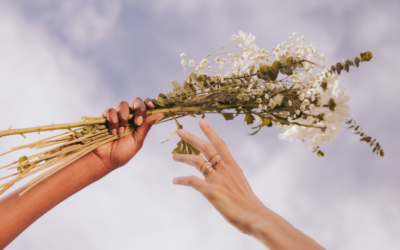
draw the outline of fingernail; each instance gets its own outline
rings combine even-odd
[[[135,123],[138,127],[139,126],[143,123],[143,117],[141,116],[139,116],[135,118]]]
[[[111,130],[111,134],[114,135],[116,135],[117,131],[117,129],[115,128]]]
[[[119,127],[119,129],[118,134],[121,135],[125,132],[125,127]]]
[[[205,119],[201,119],[199,122],[204,124],[205,125],[209,124],[208,123]]]
[[[178,178],[174,178],[172,182],[174,183],[172,184],[177,184],[177,182]]]

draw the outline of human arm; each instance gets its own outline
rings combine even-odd
[[[139,98],[135,98],[130,105],[126,102],[121,102],[113,109],[109,109],[103,112],[103,116],[107,117],[109,128],[112,133],[123,133],[128,122],[129,112],[129,107],[136,111],[134,120],[137,127],[133,134],[104,145],[91,152],[85,156],[42,181],[29,191],[20,197],[19,194],[29,186],[27,185],[20,188],[0,199],[0,249],[3,249],[28,227],[39,218],[58,204],[80,190],[105,176],[114,170],[126,164],[141,148],[148,131],[155,122],[164,116],[161,114],[156,114],[144,118],[146,111],[146,107],[153,108],[153,104],[148,100],[143,101]]]
[[[203,140],[185,130],[179,130],[178,135],[183,139],[201,151],[207,160],[214,163],[214,168],[205,175],[205,181],[195,176],[180,177],[173,180],[173,183],[192,187],[201,193],[218,211],[227,221],[241,232],[248,235],[252,236],[268,248],[272,250],[300,249],[315,250],[325,249],[316,242],[293,226],[283,218],[266,207],[257,197],[252,190],[240,166],[237,164],[223,140],[219,137],[207,121],[201,120],[199,123],[200,127],[209,140],[209,142]],[[207,172],[208,166],[203,157],[199,156],[174,154],[173,159],[177,161],[186,163],[195,167],[203,173]]]

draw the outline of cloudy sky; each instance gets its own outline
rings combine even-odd
[[[58,1],[42,0],[0,0],[0,130],[5,130],[11,125],[16,128],[76,121],[83,115],[95,116],[122,100],[129,101],[136,96],[155,97],[160,92],[169,92],[171,80],[182,81],[184,77],[180,63],[179,53],[185,52],[191,59],[200,60],[205,55],[226,43],[232,34],[240,30],[255,34],[259,45],[268,49],[283,41],[294,31],[306,36],[306,43],[313,43],[326,57],[329,65],[368,50],[375,54],[372,61],[341,75],[341,80],[351,98],[352,116],[368,133],[379,140],[387,153],[384,159],[372,154],[370,149],[349,131],[343,131],[334,142],[323,147],[326,157],[318,158],[299,142],[288,143],[277,138],[279,131],[275,128],[261,130],[257,137],[246,136],[251,131],[240,118],[227,122],[220,117],[210,115],[207,119],[227,143],[249,180],[255,192],[266,205],[328,249],[398,249],[400,245],[400,175],[398,146],[399,136],[397,109],[400,105],[398,94],[400,90],[396,69],[398,65],[400,31],[398,27],[400,4],[397,0],[377,1],[360,0],[332,1],[276,1],[254,0],[241,1],[213,0],[192,1],[176,0],[133,1],[79,0]],[[7,249],[264,249],[255,240],[238,232],[227,223],[200,194],[189,188],[172,185],[172,178],[185,175],[198,174],[193,168],[173,162],[171,152],[179,138],[164,144],[159,143],[175,128],[173,123],[154,127],[140,153],[127,165],[63,202],[36,222],[17,238]],[[0,151],[6,151],[10,148],[40,138],[32,134],[26,139],[19,137],[0,138]],[[186,129],[201,136],[195,117],[181,121]],[[6,164],[27,151],[0,158],[0,165]],[[0,176],[6,175],[7,171],[1,170]]]

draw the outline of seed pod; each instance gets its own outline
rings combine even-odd
[[[331,67],[331,71],[334,73],[336,73],[336,68],[333,64]]]
[[[348,64],[350,66],[354,66],[354,61],[350,60],[346,60],[346,64]]]
[[[336,69],[339,76],[342,70],[343,70],[343,66],[342,63],[338,62],[336,65]]]
[[[361,62],[361,59],[358,57],[357,56],[354,60],[356,66],[359,67],[359,63]]]
[[[346,63],[344,66],[344,69],[347,71],[345,72],[349,72],[350,66]]]

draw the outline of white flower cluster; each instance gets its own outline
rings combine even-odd
[[[315,97],[314,93],[319,96],[320,107],[314,107],[310,108],[309,114],[316,116],[321,115],[321,120],[315,123],[315,119],[309,115],[306,119],[300,118],[295,121],[302,125],[285,125],[280,128],[285,131],[279,135],[279,138],[291,141],[296,140],[305,142],[307,146],[312,147],[322,146],[324,142],[331,142],[339,133],[343,127],[343,123],[350,115],[350,107],[347,103],[350,99],[350,97],[344,95],[345,88],[340,84],[338,76],[335,73],[326,79],[327,85],[324,90],[320,85],[316,88],[309,89],[308,94]],[[323,131],[319,128],[300,126],[303,125],[312,125],[314,122],[316,126],[327,128]]]
[[[282,79],[273,81],[269,79],[265,80],[252,78],[248,85],[234,87],[232,91],[237,92],[238,108],[242,109],[242,102],[253,100],[260,111],[267,114],[271,112],[276,115],[287,120],[288,124],[275,123],[283,132],[279,138],[291,141],[296,140],[303,141],[309,147],[321,146],[325,142],[330,142],[342,129],[344,120],[350,115],[350,107],[346,104],[350,98],[344,95],[344,89],[339,83],[338,75],[330,73],[327,77],[327,66],[321,66],[326,57],[322,54],[318,54],[319,50],[313,44],[305,45],[305,36],[298,37],[296,31],[289,38],[289,43],[283,42],[273,47],[271,52],[258,46],[254,35],[241,32],[237,35],[233,35],[229,44],[216,52],[207,56],[196,63],[191,59],[188,66],[196,66],[192,73],[199,75],[213,73],[221,79],[242,76],[256,76],[250,72],[252,67],[258,69],[263,64],[272,64],[275,60],[286,66],[287,59],[291,57],[294,61],[303,63],[301,67],[293,67],[293,74]],[[281,95],[288,92],[288,88],[297,92],[296,96],[289,98]],[[289,108],[275,112],[274,108],[283,104]],[[313,70],[318,67],[324,69],[321,73],[313,74]],[[182,64],[186,73],[187,60],[182,60]],[[262,121],[258,117],[255,121]],[[185,53],[180,56],[185,57]]]

